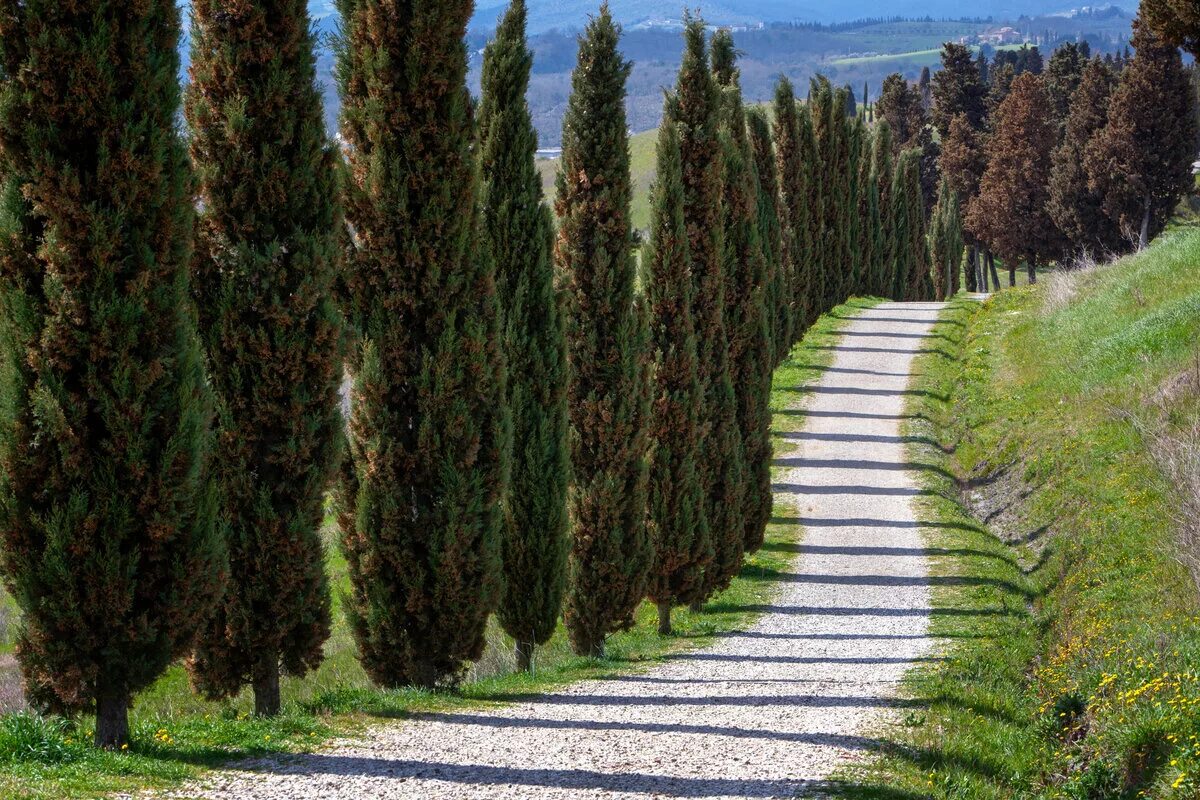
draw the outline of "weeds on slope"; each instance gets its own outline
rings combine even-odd
[[[372,687],[359,667],[337,594],[347,590],[346,569],[327,525],[328,568],[335,591],[335,630],[326,647],[326,662],[307,680],[284,680],[285,714],[273,720],[251,717],[252,698],[247,695],[227,703],[209,703],[191,693],[183,669],[175,667],[140,698],[132,716],[132,741],[124,753],[99,752],[90,746],[92,721],[85,717],[68,721],[17,713],[0,717],[0,797],[51,800],[166,787],[195,776],[200,770],[242,757],[313,750],[335,736],[367,735],[371,722],[418,713],[509,702],[579,680],[626,674],[654,663],[679,650],[709,644],[720,634],[748,626],[779,590],[774,576],[787,572],[799,530],[783,521],[796,515],[779,508],[760,552],[749,558],[739,577],[699,613],[676,609],[674,637],[658,636],[656,610],[644,603],[634,629],[610,637],[605,660],[574,657],[561,628],[547,646],[539,649],[532,675],[513,671],[512,642],[493,624],[487,654],[459,690],[443,692],[411,690],[384,691]],[[772,402],[776,432],[799,429],[804,419],[793,411],[801,401],[796,389],[812,383],[831,361],[839,327],[859,309],[873,305],[873,301],[855,301],[824,316],[776,373]],[[777,452],[788,446],[785,439],[775,439]]]
[[[962,798],[1066,798],[1091,800],[1200,797],[1200,619],[1196,588],[1180,557],[1173,521],[1186,501],[1185,490],[1163,472],[1136,424],[1156,396],[1169,408],[1153,410],[1181,431],[1196,423],[1200,399],[1185,395],[1163,402],[1161,388],[1190,367],[1200,328],[1200,234],[1193,231],[1169,236],[1144,253],[1082,276],[1075,296],[1048,310],[1037,290],[1005,291],[977,310],[957,301],[942,321],[954,359],[922,358],[913,430],[940,442],[953,453],[927,452],[959,480],[931,479],[922,507],[936,574],[956,576],[953,586],[934,585],[934,633],[943,640],[948,661],[913,675],[909,688],[925,709],[892,734],[895,745],[858,784],[854,796]]]

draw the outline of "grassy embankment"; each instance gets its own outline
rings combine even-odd
[[[937,328],[935,348],[920,361],[907,430],[914,461],[928,466],[922,512],[933,562],[934,632],[948,659],[914,674],[907,687],[919,704],[885,738],[891,743],[879,765],[846,781],[846,796],[888,798],[1073,798],[1080,800],[1200,797],[1200,615],[1195,578],[1183,564],[1189,554],[1180,541],[1180,523],[1195,525],[1200,484],[1200,231],[1169,234],[1144,253],[1091,272],[1058,277],[1041,288],[1005,291],[983,305],[957,300]],[[1159,465],[1171,449],[1192,470],[1171,481]],[[939,469],[950,470],[959,481],[941,477]]]
[[[326,647],[326,660],[317,672],[305,679],[284,679],[285,714],[275,720],[257,720],[250,715],[253,705],[248,691],[231,703],[209,703],[191,694],[183,667],[176,666],[138,699],[132,718],[132,744],[126,753],[105,753],[89,747],[93,722],[88,716],[71,721],[47,720],[23,713],[0,717],[0,796],[7,798],[71,798],[165,786],[193,777],[201,770],[241,756],[312,750],[336,735],[368,735],[373,720],[403,718],[411,713],[509,702],[574,681],[639,670],[682,648],[704,646],[718,634],[750,625],[755,614],[725,610],[761,606],[768,603],[779,587],[767,577],[787,571],[788,544],[798,536],[797,528],[780,524],[769,527],[766,547],[749,559],[740,577],[701,614],[677,609],[675,637],[657,636],[655,610],[647,604],[639,611],[636,628],[610,637],[606,660],[582,659],[571,654],[563,629],[538,652],[533,675],[514,673],[510,640],[493,624],[486,654],[457,690],[433,693],[414,690],[384,691],[371,686],[358,663],[339,597],[348,590],[345,564],[337,548],[332,524],[326,528],[328,566],[335,591],[334,632]],[[819,322],[776,375],[775,411],[794,406],[796,397],[785,389],[810,381],[831,356],[837,329],[842,323],[837,310]],[[800,417],[780,414],[776,418],[777,430],[785,431],[799,424]],[[854,301],[855,308],[869,306],[870,301]]]

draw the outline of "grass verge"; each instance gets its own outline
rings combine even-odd
[[[1138,420],[1151,411],[1183,429],[1195,424],[1200,407],[1195,390],[1178,390],[1180,375],[1193,367],[1200,325],[1200,233],[1188,231],[1165,237],[1147,252],[1069,279],[1076,283],[1051,303],[1041,290],[1005,291],[982,306],[955,301],[940,322],[947,356],[929,355],[920,360],[908,435],[915,454],[957,476],[957,481],[928,472],[920,509],[932,558],[934,612],[931,627],[947,659],[911,674],[906,688],[921,706],[886,735],[893,743],[875,765],[843,783],[846,795],[883,798],[1067,798],[1078,800],[1200,797],[1200,628],[1195,584],[1184,566],[1172,520],[1187,489],[1165,480],[1140,433]]]
[[[370,736],[370,725],[382,719],[402,719],[414,713],[482,706],[513,701],[575,681],[624,674],[650,666],[672,653],[709,644],[717,635],[749,626],[757,615],[741,609],[766,606],[779,588],[772,577],[786,571],[798,532],[794,526],[771,524],[762,551],[749,558],[738,579],[699,613],[676,609],[674,637],[660,637],[656,632],[656,610],[644,604],[633,629],[610,637],[605,660],[583,659],[571,654],[562,629],[538,654],[532,675],[512,671],[511,642],[497,628],[490,631],[488,653],[456,691],[380,690],[371,686],[357,664],[343,616],[338,612],[325,664],[309,679],[284,681],[285,713],[277,719],[262,720],[251,717],[252,700],[247,693],[230,703],[208,703],[190,693],[182,668],[175,667],[139,699],[132,718],[132,743],[126,752],[98,752],[90,746],[92,720],[48,720],[21,712],[0,718],[0,796],[7,798],[78,798],[167,787],[196,776],[201,770],[243,757],[314,750],[336,736]],[[795,430],[803,420],[793,413],[798,398],[786,390],[811,382],[831,358],[839,327],[859,309],[871,306],[873,301],[855,301],[823,317],[777,372],[771,400],[777,432]],[[345,565],[330,541],[329,569],[334,587],[346,588]]]

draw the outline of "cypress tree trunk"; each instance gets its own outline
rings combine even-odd
[[[1139,235],[1139,250],[1143,250],[1147,248],[1149,244],[1149,237],[1152,218],[1153,202],[1153,197],[1148,195],[1145,200],[1145,209]]]
[[[497,615],[501,627],[518,642],[518,665],[528,669],[529,659],[522,647],[545,643],[556,629],[566,587],[566,567],[570,543],[566,496],[570,469],[567,406],[567,359],[561,299],[555,288],[552,254],[553,224],[543,199],[541,178],[535,164],[537,142],[526,100],[532,57],[526,43],[526,3],[514,0],[484,55],[480,120],[484,218],[495,257],[509,377],[507,403],[512,413],[514,448],[503,540],[504,589]]]
[[[564,617],[573,649],[578,655],[603,657],[605,635],[630,626],[634,611],[643,599],[654,552],[646,525],[649,381],[646,313],[637,291],[630,219],[631,186],[625,99],[631,65],[619,53],[620,30],[605,4],[582,36],[564,125],[562,163],[557,182],[557,209],[560,222],[555,254],[567,295],[567,338],[572,377],[568,397],[572,434],[573,481],[569,495],[574,537]]]
[[[305,0],[261,0],[232,4],[226,0],[195,0],[191,78],[185,103],[201,204],[193,289],[208,357],[208,375],[219,400],[219,446],[215,454],[229,536],[231,579],[227,594],[198,641],[189,665],[194,685],[210,700],[234,696],[251,681],[268,696],[256,704],[260,714],[277,714],[280,663],[288,674],[301,676],[319,665],[332,620],[321,534],[325,495],[341,458],[344,435],[338,392],[343,373],[342,318],[334,302],[344,224],[339,201],[339,156],[325,133],[322,99],[316,80],[314,41]],[[270,679],[264,683],[264,655],[270,656]]]
[[[999,274],[996,266],[995,255],[990,250],[987,254],[987,265],[991,274],[993,290],[999,291],[1001,284]]]
[[[338,513],[352,590],[346,607],[364,668],[373,681],[386,687],[454,683],[484,650],[486,625],[500,595],[501,509],[508,476],[510,422],[494,268],[482,220],[464,37],[473,6],[472,0],[397,0],[383,5],[367,0],[343,0],[339,75],[342,98],[342,126],[351,176],[347,192],[347,217],[356,237],[347,274],[360,342],[350,361],[354,375],[350,429],[352,464],[338,489]]]
[[[526,640],[517,639],[514,648],[514,652],[517,670],[521,672],[528,672],[532,670],[533,657],[536,646],[534,642]]]
[[[671,612],[672,606],[670,602],[659,602],[656,604],[658,617],[658,631],[659,635],[667,636],[672,634],[672,629]]]
[[[1027,262],[1027,272],[1030,284],[1033,285],[1037,283],[1037,263],[1035,259],[1031,258]]]
[[[189,293],[194,201],[185,148],[178,133],[180,12],[173,0],[55,2],[37,0],[6,5],[0,51],[5,79],[0,85],[0,171],[5,181],[0,249],[0,534],[5,583],[22,610],[16,650],[31,706],[59,713],[97,711],[96,744],[115,748],[127,742],[130,699],[185,654],[224,589],[225,556],[209,465],[211,406]]]
[[[969,249],[968,262],[968,268],[966,271],[966,285],[967,291],[973,293],[977,292],[978,281],[977,277],[978,273],[978,247],[972,244]]]
[[[1011,288],[1016,286],[1016,280],[1017,264],[1015,260],[1010,258],[1008,267],[1009,275],[1009,287]]]
[[[253,678],[253,687],[255,699],[255,715],[261,717],[273,717],[279,714],[281,706],[279,657],[274,651],[265,650],[260,654]]]
[[[94,742],[96,747],[112,750],[118,749],[128,742],[129,736],[128,714],[130,705],[129,693],[121,690],[101,689],[98,693],[96,703],[96,724]]]

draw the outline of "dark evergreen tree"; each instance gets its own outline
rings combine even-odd
[[[929,226],[929,244],[933,294],[935,300],[942,301],[955,295],[958,290],[958,277],[964,246],[962,231],[960,205],[957,193],[951,188],[948,180],[944,178],[940,186],[938,199]]]
[[[1036,269],[1040,261],[1053,252],[1059,240],[1048,210],[1051,157],[1056,139],[1056,128],[1042,78],[1026,72],[1015,80],[1011,92],[998,111],[994,133],[985,147],[988,163],[978,194],[972,201],[966,216],[967,228],[992,251],[1009,263],[1011,285],[1015,284],[1015,271],[1022,260],[1026,262],[1031,280],[1036,281]]]
[[[190,666],[194,684],[210,699],[233,697],[247,684],[253,685],[258,715],[280,713],[280,672],[299,677],[319,665],[332,620],[321,536],[325,495],[335,474],[344,434],[338,391],[342,377],[341,318],[333,296],[342,254],[337,152],[325,133],[321,92],[316,84],[314,42],[305,0],[266,0],[232,5],[222,0],[196,0],[192,6],[191,82],[185,99],[192,156],[198,174],[201,215],[198,226],[193,288],[208,359],[210,381],[219,402],[219,445],[214,453],[227,529],[231,580],[225,597],[199,639]]]
[[[869,164],[870,159],[867,155],[868,133],[865,123],[857,117],[848,120],[845,132],[848,145],[848,163],[844,180],[848,193],[846,204],[846,226],[845,230],[847,255],[844,265],[844,277],[839,303],[862,293],[864,271],[863,258],[868,246],[864,240],[867,211],[866,206],[866,189],[863,177],[864,164]]]
[[[1192,0],[1142,0],[1140,10],[1143,22],[1167,43],[1183,48],[1196,58],[1200,58],[1200,7]]]
[[[953,119],[948,135],[943,140],[939,165],[942,173],[949,182],[950,189],[957,195],[961,208],[969,205],[978,193],[981,179],[987,165],[980,141],[981,137],[978,131],[973,127],[965,113]],[[980,289],[977,279],[981,242],[964,228],[964,238],[971,249],[966,275],[967,290],[973,292]]]
[[[545,643],[555,631],[566,586],[566,565],[570,544],[566,497],[570,470],[566,397],[568,375],[561,299],[556,290],[552,255],[553,225],[535,162],[537,140],[526,99],[533,58],[526,42],[526,0],[514,0],[484,53],[480,113],[482,192],[485,225],[496,261],[497,283],[502,308],[504,347],[508,365],[507,402],[511,414],[514,445],[502,543],[505,586],[496,615],[502,627],[514,639],[518,669],[528,670],[535,646]]]
[[[748,112],[750,135],[759,180],[758,209],[760,243],[763,249],[767,272],[767,310],[770,320],[773,362],[777,366],[787,358],[793,339],[793,289],[790,275],[784,268],[783,222],[781,218],[780,192],[777,160],[771,137],[770,120],[762,107],[752,107]]]
[[[1070,110],[1071,101],[1079,86],[1088,60],[1083,51],[1086,46],[1070,42],[1059,47],[1052,55],[1045,73],[1046,87],[1053,113],[1060,126],[1060,136]]]
[[[877,104],[877,117],[888,122],[891,130],[892,152],[894,158],[904,151],[918,145],[917,140],[925,126],[926,120],[919,93],[915,87],[911,87],[899,73],[888,76],[884,81],[881,94]]]
[[[722,161],[722,219],[724,230],[724,271],[727,282],[726,301],[730,375],[737,399],[737,421],[744,464],[744,493],[741,513],[745,551],[754,553],[762,546],[771,514],[773,497],[771,477],[772,454],[770,396],[773,367],[769,320],[765,301],[768,287],[767,265],[759,235],[759,180],[743,102],[733,37],[726,28],[716,32],[713,41],[713,63],[717,81],[723,92],[721,117]],[[728,562],[721,583],[726,584],[740,571],[742,558]]]
[[[925,205],[921,189],[920,150],[911,149],[904,152],[897,163],[891,196],[892,228],[895,246],[895,262],[891,298],[902,301],[932,300],[933,290],[927,256]]]
[[[1103,197],[1089,188],[1085,159],[1088,144],[1107,122],[1108,108],[1115,77],[1103,60],[1096,58],[1088,64],[1079,87],[1073,96],[1062,142],[1053,154],[1048,207],[1053,222],[1066,239],[1068,251],[1089,253],[1095,255],[1118,251],[1123,246],[1118,228],[1109,221],[1103,209]]]
[[[775,115],[773,133],[780,186],[780,205],[783,228],[783,268],[789,277],[792,288],[793,312],[792,341],[798,341],[814,319],[813,297],[814,283],[810,223],[812,213],[808,193],[811,181],[812,155],[811,126],[808,109],[799,107],[792,84],[785,78],[780,78],[775,91]]]
[[[574,535],[564,616],[573,649],[580,655],[603,656],[606,634],[632,625],[632,614],[644,596],[655,550],[646,525],[648,473],[649,348],[646,309],[637,291],[630,209],[632,190],[625,105],[626,83],[632,66],[619,54],[620,31],[606,3],[582,35],[563,131],[563,156],[557,183],[558,236],[555,250],[557,265],[565,285],[568,352],[571,375],[568,394],[571,431],[573,481],[568,496]]]
[[[688,18],[685,30],[685,50],[676,88],[675,121],[680,127],[680,146],[689,242],[690,270],[693,282],[693,316],[696,329],[700,385],[704,398],[701,406],[704,453],[701,463],[701,482],[706,498],[706,516],[714,545],[714,562],[705,572],[702,598],[722,589],[740,566],[743,556],[745,524],[742,513],[745,491],[744,461],[737,417],[737,400],[732,381],[728,311],[729,278],[726,274],[722,192],[722,147],[720,129],[722,93],[711,68],[704,24],[700,19]]]
[[[0,14],[0,93],[0,169],[4,182],[0,248],[0,399],[0,527],[5,585],[22,611],[16,650],[30,704],[55,712],[96,711],[95,744],[113,749],[127,742],[130,699],[186,653],[225,588],[224,540],[216,524],[216,496],[207,462],[212,408],[188,289],[194,203],[185,147],[178,132],[180,11],[172,0],[119,3],[97,0],[69,2],[8,2]]]
[[[1103,197],[1103,208],[1113,224],[1144,248],[1162,230],[1183,194],[1194,185],[1190,167],[1196,158],[1196,100],[1177,48],[1160,40],[1148,25],[1135,23],[1133,42],[1136,54],[1126,67],[1112,96],[1106,125],[1093,137],[1086,150],[1085,160],[1091,189]]]
[[[965,115],[971,126],[977,130],[982,128],[986,112],[987,87],[982,81],[979,69],[973,59],[971,48],[964,45],[947,43],[941,52],[942,68],[933,78],[932,92],[934,100],[932,112],[932,122],[943,140],[947,137],[953,120],[960,115]]]
[[[872,182],[877,188],[879,197],[880,237],[873,262],[869,293],[878,297],[891,297],[894,286],[894,274],[897,255],[897,233],[895,229],[896,216],[894,211],[893,194],[895,171],[892,155],[892,142],[890,125],[882,118],[876,125],[872,151]]]
[[[995,129],[999,109],[1009,94],[1016,76],[1015,68],[1010,63],[992,68],[991,73],[991,78],[987,103],[988,112],[987,117],[990,131]]]
[[[703,457],[701,434],[701,394],[692,311],[693,290],[690,272],[678,126],[670,120],[674,116],[669,107],[659,132],[656,179],[652,191],[652,219],[649,244],[644,254],[642,284],[645,288],[650,318],[650,347],[653,358],[650,427],[649,507],[648,524],[656,555],[646,594],[658,607],[660,635],[671,634],[671,606],[701,599],[705,571],[710,568],[715,554],[706,519],[706,503],[700,479],[700,461]]]
[[[467,663],[483,654],[485,626],[500,597],[502,499],[505,495],[510,447],[504,363],[495,276],[482,219],[464,36],[472,1],[397,2],[386,15],[370,0],[339,0],[342,22],[338,72],[342,101],[342,130],[349,161],[347,217],[355,236],[347,274],[359,344],[351,359],[354,375],[350,429],[351,469],[344,471],[337,504],[352,590],[346,606],[365,670],[377,684],[430,686],[458,679]]]
[[[925,113],[929,113],[932,107],[933,102],[931,70],[928,66],[924,66],[921,70],[916,88],[919,100]]]
[[[849,83],[843,89],[846,96],[846,117],[852,119],[858,117],[858,107],[857,102],[853,88]]]

